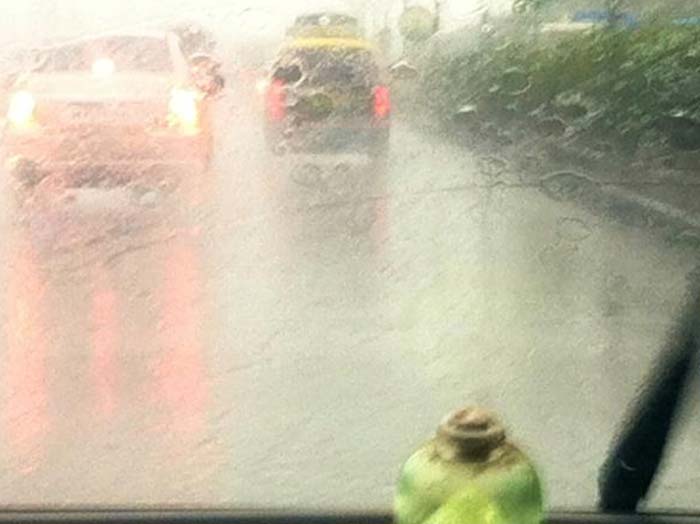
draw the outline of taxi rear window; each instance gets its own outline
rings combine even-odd
[[[299,49],[287,60],[287,64],[294,63],[301,68],[304,81],[311,84],[358,85],[369,85],[375,83],[378,75],[378,69],[371,52],[364,49]]]

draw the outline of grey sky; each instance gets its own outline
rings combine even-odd
[[[292,0],[288,1],[272,0],[74,0],[70,2],[59,2],[55,0],[27,0],[23,2],[3,2],[3,15],[11,22],[4,31],[5,42],[12,41],[25,42],[35,40],[39,37],[51,37],[86,33],[142,23],[155,20],[176,20],[185,17],[201,18],[216,26],[217,31],[226,32],[231,31],[231,37],[248,38],[257,34],[268,35],[280,35],[291,18],[296,12],[318,7],[324,7],[351,11],[365,18],[370,27],[379,25],[387,12],[399,13],[404,0]],[[511,0],[444,0],[445,18],[445,27],[449,29],[469,22],[475,12],[486,6],[493,10],[500,10],[507,7]],[[432,7],[432,0],[409,0],[408,4],[422,4]]]

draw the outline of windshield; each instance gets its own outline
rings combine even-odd
[[[599,511],[601,474],[624,422],[669,346],[669,336],[690,297],[700,245],[700,3],[693,0],[234,0],[35,0],[3,3],[0,54],[0,507],[205,507],[345,512],[392,511],[403,465],[453,409],[475,404],[495,413],[542,477],[546,509]],[[659,469],[639,509],[699,513],[700,430],[695,371],[691,370]],[[611,459],[615,466],[636,470],[635,462]]]

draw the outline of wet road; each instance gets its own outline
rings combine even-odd
[[[176,200],[135,204],[114,194],[82,193],[74,202],[15,221],[6,213],[3,221],[0,398],[0,501],[12,505],[205,505],[251,507],[381,509],[389,506],[399,464],[433,429],[444,413],[469,401],[496,408],[542,467],[552,507],[591,507],[595,500],[596,470],[623,409],[636,390],[681,299],[686,275],[696,259],[691,247],[674,246],[644,230],[625,226],[547,198],[502,165],[481,161],[433,137],[426,137],[397,122],[387,172],[374,172],[359,158],[278,158],[267,156],[255,114],[228,97],[221,101],[219,152],[210,176],[212,189],[192,211]],[[680,438],[655,503],[667,507],[692,506],[696,491],[698,423],[689,421]]]

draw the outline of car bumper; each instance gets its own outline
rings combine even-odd
[[[272,148],[281,152],[332,153],[360,153],[371,152],[386,145],[389,139],[390,129],[388,123],[383,125],[355,127],[329,126],[309,126],[294,128],[287,127],[283,124],[277,125],[268,125],[267,132],[268,142]]]
[[[156,169],[185,167],[204,162],[208,154],[206,140],[202,134],[191,135],[164,133],[159,135],[138,133],[118,133],[112,132],[84,134],[60,133],[53,134],[37,133],[19,133],[9,132],[4,135],[2,151],[5,167],[11,171],[18,165],[29,166],[34,170],[53,173],[57,172],[80,179],[81,175],[88,176],[96,170],[112,172],[127,178],[140,173],[148,173]]]

